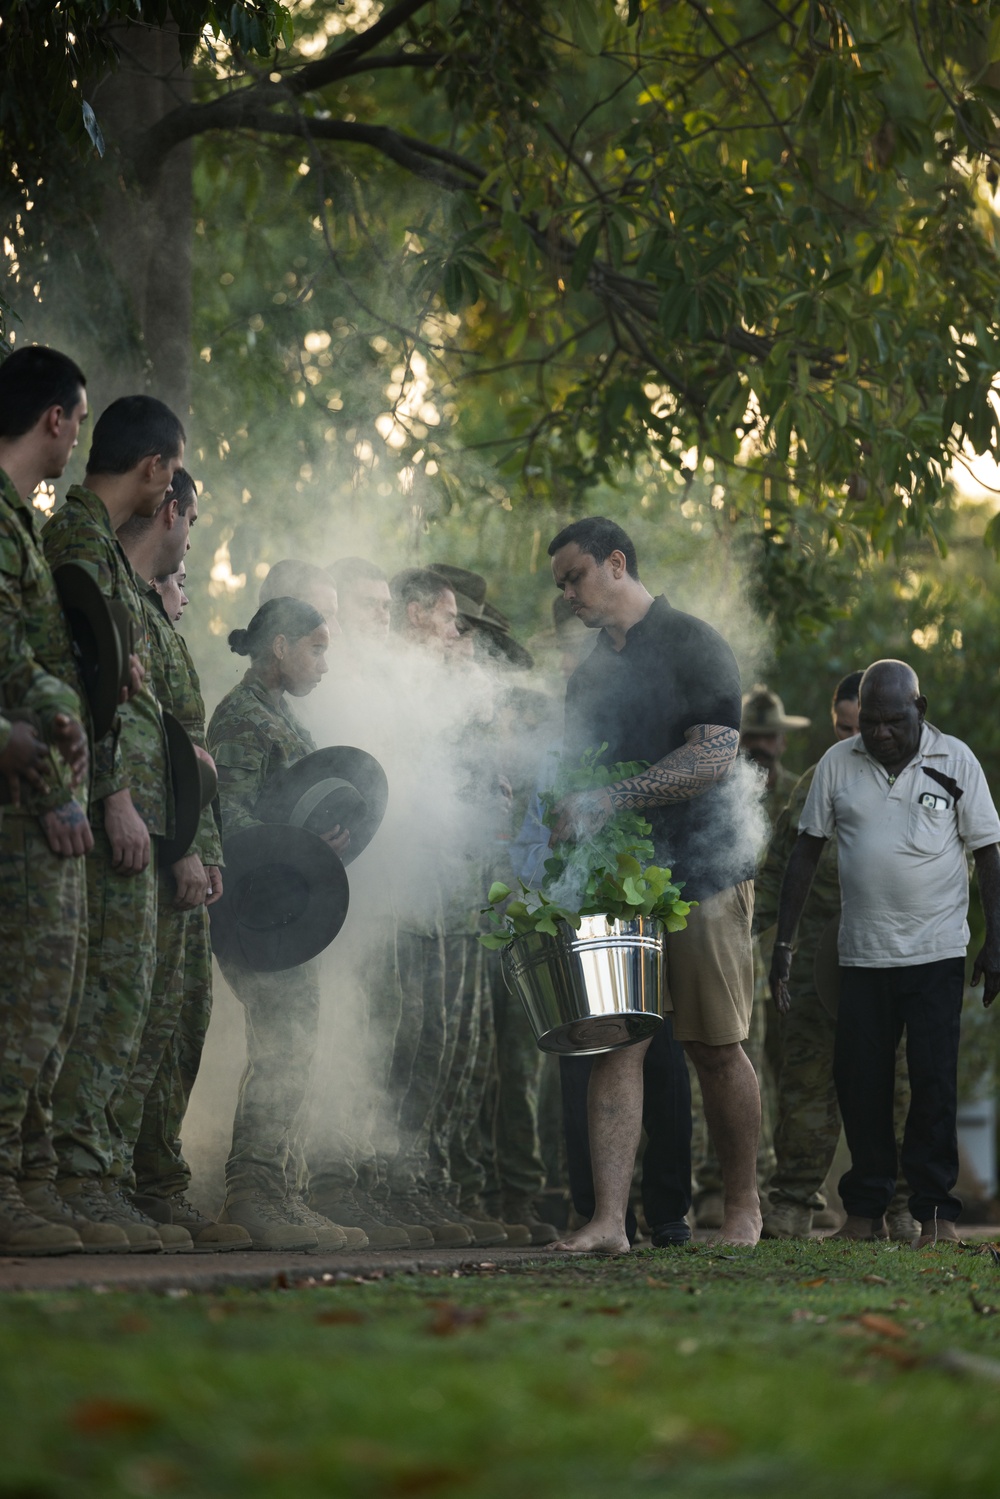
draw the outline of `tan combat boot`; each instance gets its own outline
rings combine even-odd
[[[169,1223],[184,1228],[191,1236],[194,1252],[213,1253],[252,1249],[251,1237],[245,1229],[234,1223],[220,1223],[202,1213],[181,1193],[166,1198],[136,1193],[134,1199],[136,1207],[156,1224],[159,1232],[161,1224]]]
[[[12,1177],[0,1178],[0,1256],[39,1256],[60,1255],[82,1251],[83,1246],[79,1236],[71,1226],[63,1223],[52,1223],[29,1209],[25,1204]]]
[[[250,1237],[252,1250],[260,1251],[309,1251],[319,1249],[317,1234],[290,1212],[284,1198],[276,1198],[259,1188],[247,1187],[231,1189],[218,1220],[220,1224],[236,1224],[244,1228]]]
[[[163,1251],[163,1242],[153,1226],[143,1223],[135,1213],[120,1210],[118,1203],[103,1190],[100,1179],[93,1177],[76,1177],[57,1180],[55,1185],[60,1196],[64,1197],[76,1213],[97,1224],[111,1224],[125,1232],[131,1253],[158,1253]]]
[[[85,1252],[94,1254],[129,1253],[131,1246],[124,1230],[111,1222],[94,1222],[75,1209],[69,1200],[61,1196],[53,1182],[46,1180],[29,1180],[20,1183],[20,1194],[25,1204],[31,1211],[51,1224],[68,1226],[79,1236]]]
[[[796,1203],[779,1201],[768,1208],[763,1217],[761,1237],[767,1239],[809,1239],[812,1227],[813,1214],[811,1209]]]
[[[296,1192],[289,1192],[286,1198],[286,1209],[316,1234],[318,1252],[336,1251],[341,1249],[362,1250],[368,1246],[367,1234],[359,1228],[340,1225],[308,1206],[302,1195]]]

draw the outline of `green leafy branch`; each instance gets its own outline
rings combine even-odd
[[[681,898],[682,884],[674,883],[671,869],[647,862],[655,851],[648,837],[652,827],[638,813],[623,811],[611,818],[597,834],[547,859],[541,888],[535,891],[519,880],[520,898],[512,898],[512,888],[499,881],[492,885],[487,896],[491,930],[479,939],[489,950],[499,950],[532,931],[555,937],[561,921],[578,931],[585,916],[604,916],[611,920],[633,920],[642,917],[660,920],[669,933],[683,929],[693,904]],[[575,765],[562,767],[551,789],[541,794],[545,826],[552,826],[554,808],[567,794],[594,790],[634,775],[646,768],[646,762],[622,762],[609,766],[599,763],[608,745],[586,752]],[[571,881],[576,873],[584,883],[578,908],[567,906],[555,895]]]

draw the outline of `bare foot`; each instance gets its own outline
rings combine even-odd
[[[884,1218],[872,1219],[856,1215],[848,1215],[843,1225],[837,1232],[830,1236],[830,1240],[865,1241],[880,1241],[888,1239],[888,1232],[885,1226]]]
[[[708,1242],[714,1246],[754,1246],[759,1242],[762,1226],[762,1218],[759,1207],[742,1208],[733,1206],[726,1208],[721,1229]]]
[[[954,1246],[961,1244],[961,1239],[955,1224],[948,1220],[943,1220],[939,1218],[936,1222],[932,1220],[922,1222],[920,1236],[916,1242],[916,1248],[920,1249],[942,1245]]]
[[[602,1223],[595,1218],[579,1230],[547,1246],[550,1250],[574,1254],[592,1253],[610,1255],[626,1254],[630,1252],[630,1246],[623,1227],[612,1223]]]

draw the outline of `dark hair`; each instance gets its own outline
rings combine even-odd
[[[233,630],[228,637],[228,644],[233,652],[256,661],[268,654],[276,637],[283,636],[292,643],[311,633],[326,622],[322,614],[312,606],[301,600],[289,597],[276,597],[261,605],[246,628]]]
[[[179,468],[174,472],[171,483],[171,488],[166,497],[166,501],[177,500],[177,513],[179,517],[184,517],[197,499],[197,489],[195,481],[185,468]]]
[[[69,413],[79,404],[86,382],[85,377],[74,361],[64,354],[45,346],[32,345],[13,352],[0,365],[0,437],[11,439],[19,437],[30,431],[47,410],[55,406]]]
[[[131,541],[138,541],[149,533],[156,519],[168,504],[176,499],[178,517],[184,517],[197,497],[197,491],[195,482],[188,472],[182,468],[176,470],[172,478],[171,487],[167,492],[165,497],[152,516],[133,515],[118,528],[119,539],[125,544]]]
[[[549,545],[547,553],[550,557],[567,545],[576,544],[581,551],[593,557],[598,564],[603,564],[615,550],[620,551],[625,557],[628,576],[638,580],[639,575],[635,547],[627,533],[615,522],[605,517],[598,516],[585,518],[572,523],[559,532]]]
[[[259,593],[259,600],[261,604],[273,599],[282,597],[301,598],[301,590],[310,583],[328,590],[334,585],[327,571],[317,565],[297,559],[283,559],[272,566],[262,582]]]
[[[185,431],[180,421],[164,403],[146,394],[119,398],[105,409],[95,425],[87,467],[87,474],[125,474],[149,456],[159,455],[167,461],[178,455],[185,440]]]
[[[833,695],[833,708],[841,701],[859,701],[860,684],[864,671],[858,670],[848,674],[838,683]]]
[[[392,604],[391,621],[393,629],[398,630],[406,623],[408,604],[417,603],[424,607],[433,607],[444,592],[453,591],[451,583],[439,574],[427,568],[407,568],[398,573],[390,580],[390,587]]]
[[[342,589],[349,590],[353,584],[363,581],[387,582],[387,575],[378,565],[362,557],[346,557],[337,560],[326,568],[338,591]]]

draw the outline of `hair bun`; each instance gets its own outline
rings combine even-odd
[[[227,638],[231,651],[242,656],[250,655],[248,631],[242,628],[231,631]]]

